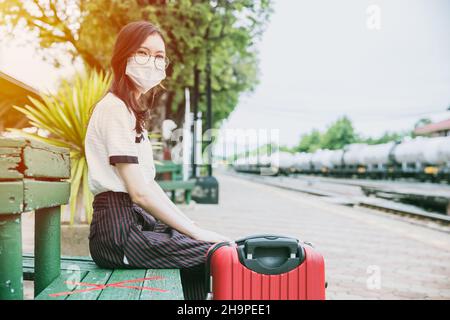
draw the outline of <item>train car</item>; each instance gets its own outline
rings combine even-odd
[[[405,141],[397,145],[393,151],[392,155],[395,162],[394,177],[418,177],[423,179],[423,173],[425,160],[424,153],[424,149],[430,138],[420,137]]]
[[[302,152],[300,153],[295,153],[294,156],[294,169],[296,173],[311,173],[312,171],[312,166],[311,162],[312,154],[310,153]]]
[[[424,160],[423,167],[423,173],[426,179],[437,180],[445,180],[450,182],[450,136],[446,136],[444,137],[437,137],[428,139],[424,146],[422,151]]]
[[[280,174],[288,175],[294,173],[295,171],[294,162],[295,164],[295,158],[294,154],[287,152],[280,151],[273,154],[272,155],[272,167],[277,168]]]
[[[270,174],[289,174],[293,173],[314,174],[348,177],[375,178],[379,179],[409,177],[425,180],[445,180],[450,182],[450,136],[429,138],[419,137],[399,142],[391,142],[375,145],[359,144],[350,144],[339,150],[332,150],[322,149],[312,153],[303,152],[294,154],[287,152],[276,152],[267,156],[243,158],[237,160],[234,167],[238,171],[259,173],[263,170]]]
[[[342,160],[343,166],[341,174],[345,176],[356,176],[365,174],[365,167],[361,161],[360,156],[363,149],[367,147],[367,144],[354,143],[356,144],[351,144],[344,147],[344,152]]]
[[[311,158],[312,169],[313,173],[321,173],[325,175],[327,175],[332,167],[331,158],[333,152],[331,150],[325,149],[321,149],[319,150],[318,150],[314,153],[313,154]]]
[[[388,143],[373,145],[368,145],[361,150],[360,157],[360,165],[364,165],[365,169],[364,175],[371,178],[388,178],[394,171],[394,165],[395,167],[393,156],[392,154],[398,143],[396,142],[388,142]]]
[[[344,165],[343,158],[344,154],[344,150],[340,149],[338,150],[332,150],[329,159],[331,164],[331,168],[329,169],[330,173],[331,174],[337,176],[341,176]]]

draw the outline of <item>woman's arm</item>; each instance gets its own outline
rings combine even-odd
[[[179,209],[169,198],[157,183],[156,181],[152,181],[149,185],[145,183],[141,175],[138,165],[133,163],[116,163],[119,174],[123,180],[126,188],[133,202],[149,212],[156,218],[178,231],[195,239],[213,242],[229,241],[230,239],[214,232],[205,230],[200,228],[182,212]]]
[[[170,199],[164,191],[160,186],[159,184],[154,181],[151,182],[157,187],[155,188],[159,189],[160,194],[168,200],[168,202],[176,212],[190,221],[195,224],[195,222],[193,221],[182,212]]]

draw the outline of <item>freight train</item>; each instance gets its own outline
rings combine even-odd
[[[450,135],[442,137],[419,137],[407,140],[373,145],[363,144],[354,144],[346,145],[343,149],[335,150],[322,149],[312,153],[293,153],[277,151],[270,155],[261,155],[237,159],[233,165],[235,171],[272,174],[316,174],[340,177],[354,177],[384,179],[392,179],[404,177],[415,178],[419,180],[444,181],[450,182]]]

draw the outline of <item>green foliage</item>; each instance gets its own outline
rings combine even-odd
[[[381,136],[377,138],[371,138],[373,137],[366,138],[360,137],[354,130],[351,120],[346,116],[340,118],[329,126],[325,132],[323,133],[316,129],[313,130],[309,133],[302,135],[298,145],[291,150],[297,152],[313,152],[319,149],[331,149],[329,150],[342,149],[346,144],[356,143],[379,144],[403,139],[404,137],[413,135],[411,131],[399,132],[386,132]]]
[[[340,118],[334,123],[330,126],[322,137],[321,142],[321,148],[329,149],[331,150],[342,149],[345,145],[353,143],[357,141],[357,136],[351,122],[346,116]]]
[[[41,55],[58,66],[60,57],[50,55],[55,47],[64,48],[73,60],[80,58],[89,67],[98,70],[108,70],[111,55],[116,36],[122,27],[131,21],[144,20],[152,22],[164,31],[166,42],[166,50],[171,61],[168,71],[168,77],[164,84],[167,89],[167,98],[158,97],[157,106],[165,108],[167,117],[174,119],[179,125],[183,115],[184,87],[194,87],[194,69],[200,70],[200,96],[199,103],[200,111],[206,111],[205,83],[206,53],[211,50],[213,102],[213,127],[218,127],[221,121],[227,117],[237,104],[241,93],[253,91],[258,83],[256,42],[262,34],[272,12],[272,1],[268,0],[203,1],[199,0],[160,1],[144,0],[56,0],[19,2],[15,0],[2,0],[0,4],[0,24],[14,27],[21,24],[38,35]]]
[[[370,144],[379,144],[386,143],[392,141],[399,141],[403,139],[405,137],[411,135],[411,132],[386,132],[381,136],[378,138],[374,138],[370,137],[365,139],[360,139],[359,143],[360,142]]]
[[[321,148],[322,139],[322,135],[318,130],[314,129],[308,134],[304,134],[301,138],[299,143],[297,147],[293,149],[297,152],[313,152]]]

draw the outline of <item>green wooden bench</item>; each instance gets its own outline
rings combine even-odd
[[[63,256],[61,259],[61,272],[59,276],[38,295],[36,296],[35,300],[184,300],[183,289],[181,283],[180,273],[178,269],[104,269],[100,268],[88,257],[73,257]],[[23,271],[25,280],[34,280],[34,258],[32,254],[23,255]]]
[[[192,191],[195,186],[195,180],[192,179],[185,181],[182,180],[182,164],[177,164],[169,160],[163,160],[161,164],[155,164],[156,172],[160,178],[164,173],[171,173],[171,180],[164,180],[156,179],[161,188],[165,191],[171,192],[171,199],[174,203],[175,201],[176,190],[184,190],[184,199],[187,205],[191,200],[191,195]]]
[[[193,180],[181,181],[175,181],[171,180],[169,181],[157,181],[161,188],[165,191],[170,191],[171,193],[171,199],[174,203],[175,201],[175,194],[176,190],[183,190],[184,192],[184,197],[186,204],[189,204],[191,200],[191,196],[192,190],[195,186],[195,181]]]
[[[68,203],[70,192],[70,183],[64,180],[70,178],[70,163],[69,150],[67,149],[50,146],[34,140],[0,138],[0,299],[23,299],[21,213],[35,210],[35,290],[40,293],[60,272],[59,258],[60,254],[60,205]]]
[[[157,176],[159,178],[165,173],[169,173],[171,177],[170,179],[173,180],[182,180],[182,165],[180,164],[174,163],[173,161],[169,160],[162,160],[157,162],[159,162],[160,163],[155,163],[155,167]],[[164,180],[166,179],[158,179],[160,180]]]
[[[70,194],[70,183],[66,180],[70,178],[70,154],[68,149],[51,146],[37,141],[19,138],[9,139],[0,137],[0,300],[13,299],[23,299],[23,280],[33,280],[35,299],[184,299],[179,269],[117,269],[113,270],[100,268],[88,257],[61,257],[60,227],[61,205],[68,203]],[[22,255],[21,213],[35,210],[35,255]]]

